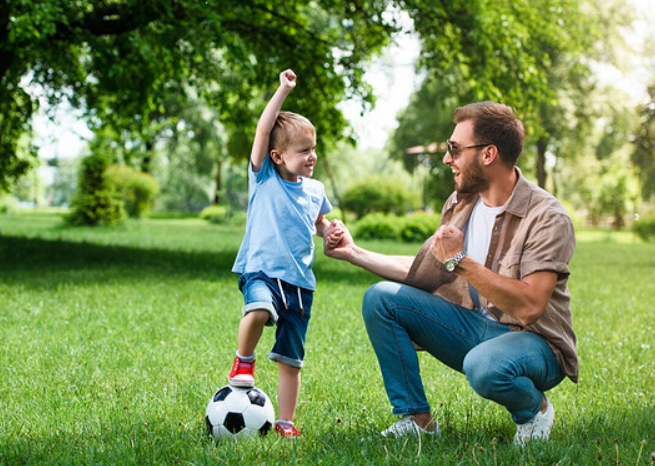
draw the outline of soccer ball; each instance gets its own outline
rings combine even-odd
[[[266,435],[275,422],[275,413],[272,403],[266,394],[260,389],[256,387],[250,388],[241,388],[226,386],[219,389],[209,401],[206,412],[206,423],[208,434],[216,439],[229,438],[236,439],[249,438],[259,435]]]

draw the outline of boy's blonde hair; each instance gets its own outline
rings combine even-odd
[[[280,151],[284,151],[298,134],[302,132],[308,132],[315,135],[316,130],[312,123],[304,116],[291,112],[283,111],[279,113],[270,135],[269,146],[269,152],[274,149]]]

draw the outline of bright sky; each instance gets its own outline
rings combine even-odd
[[[394,45],[388,48],[384,56],[374,61],[366,74],[367,81],[373,86],[377,98],[375,109],[363,116],[359,115],[359,106],[344,104],[343,110],[358,136],[359,147],[363,149],[368,147],[375,148],[382,148],[386,142],[389,134],[397,125],[396,114],[402,109],[406,107],[413,92],[420,86],[421,80],[414,74],[414,63],[418,57],[419,43],[415,36],[405,35],[399,37]]]

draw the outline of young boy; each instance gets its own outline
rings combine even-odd
[[[296,84],[296,75],[289,69],[279,74],[280,84],[259,119],[251,153],[249,169],[249,201],[246,232],[232,271],[239,274],[238,284],[245,300],[238,332],[238,348],[229,379],[230,384],[236,387],[254,387],[255,349],[265,326],[277,325],[276,340],[268,358],[277,362],[279,370],[278,395],[278,418],[275,428],[277,434],[284,437],[298,437],[300,433],[293,423],[300,387],[300,371],[303,365],[304,347],[316,281],[311,267],[314,259],[313,234],[323,237],[323,231],[331,223],[323,217],[332,209],[321,182],[311,179],[317,158],[315,129],[309,120],[298,114],[280,111],[284,101]],[[341,228],[336,230],[325,241],[335,246],[341,238]]]

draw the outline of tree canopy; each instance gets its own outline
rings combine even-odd
[[[642,189],[642,196],[646,199],[652,199],[655,195],[655,81],[648,88],[649,100],[638,107],[640,122],[634,136],[634,151],[632,155],[632,162],[637,169],[641,181]]]
[[[441,82],[444,93],[457,94],[472,101],[487,98],[511,103],[529,123],[538,120],[540,104],[555,99],[549,84],[549,72],[557,56],[580,56],[588,44],[584,5],[576,0],[516,0],[508,3],[489,0],[291,0],[273,3],[268,0],[105,0],[0,0],[0,189],[6,189],[34,163],[35,149],[21,139],[31,132],[31,118],[37,102],[27,91],[30,85],[39,87],[52,104],[65,99],[84,111],[91,127],[108,126],[132,133],[146,143],[172,118],[169,103],[175,95],[175,108],[184,105],[191,89],[211,105],[231,136],[228,144],[234,152],[245,151],[240,141],[247,141],[268,93],[277,85],[276,76],[283,68],[292,67],[300,78],[293,97],[293,109],[308,116],[316,125],[320,141],[348,137],[348,124],[336,105],[347,98],[361,101],[364,111],[375,101],[363,75],[369,58],[380,51],[401,29],[400,12],[407,13],[422,42],[420,65]]]
[[[276,85],[279,71],[292,66],[302,83],[294,93],[294,108],[313,120],[321,136],[336,137],[348,125],[336,106],[338,102],[354,96],[368,103],[373,101],[369,86],[362,80],[366,59],[386,45],[395,27],[395,17],[384,14],[387,2],[289,1],[276,4],[267,0],[198,1],[194,0],[111,0],[104,2],[81,0],[0,0],[0,188],[5,189],[28,168],[34,157],[34,151],[19,151],[20,137],[29,132],[36,101],[25,90],[24,80],[40,88],[54,105],[66,97],[74,106],[87,110],[90,124],[98,126],[109,124],[141,134],[152,130],[150,124],[166,116],[165,98],[172,94],[183,96],[191,86],[217,108],[224,124],[237,128],[251,127],[254,113],[251,103],[262,101],[262,93]]]
[[[535,152],[534,167],[538,184],[546,188],[546,152],[557,158],[574,156],[575,152],[566,152],[563,141],[575,140],[574,146],[587,140],[595,122],[607,113],[607,108],[594,109],[591,97],[598,86],[593,63],[621,64],[617,54],[627,49],[621,31],[632,21],[632,12],[623,0],[554,1],[550,0],[516,0],[495,8],[485,7],[484,13],[462,12],[470,26],[457,32],[465,38],[443,50],[442,57],[451,52],[451,59],[439,62],[426,42],[423,47],[421,63],[427,77],[412,99],[411,105],[399,115],[399,126],[391,138],[391,156],[401,158],[407,148],[445,140],[452,130],[451,114],[454,108],[472,101],[489,99],[504,102],[515,108],[526,125],[528,138],[526,142]],[[434,31],[431,35],[429,23],[416,23],[422,37],[433,37],[433,48],[439,47],[444,39]],[[438,179],[442,172],[432,164],[433,176]],[[416,163],[416,157],[405,157],[406,166],[412,162]],[[443,186],[446,180],[439,179],[435,186]],[[451,191],[435,193],[443,198]]]

